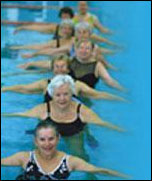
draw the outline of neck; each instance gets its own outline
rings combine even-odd
[[[71,38],[71,36],[66,37],[62,36],[62,39],[65,40],[70,40]]]
[[[82,59],[78,57],[77,58],[77,59],[79,62],[84,64],[90,62],[90,59]]]
[[[57,112],[62,113],[66,114],[65,113],[69,112],[69,111],[71,107],[71,101],[66,107],[62,108],[61,108],[58,106],[57,105],[53,100],[52,103],[53,106],[56,111]]]
[[[83,16],[87,15],[87,12],[81,12],[79,13],[82,17]]]
[[[50,152],[50,155],[45,155],[38,150],[37,149],[37,153],[40,158],[44,160],[51,160],[57,156],[58,152],[57,150],[52,150],[54,151]]]

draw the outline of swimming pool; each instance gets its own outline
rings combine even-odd
[[[85,152],[90,156],[90,162],[96,165],[104,167],[111,168],[118,170],[132,176],[132,180],[150,180],[151,170],[151,121],[150,117],[151,111],[151,59],[150,55],[151,47],[151,27],[150,20],[151,11],[150,2],[143,2],[137,1],[129,2],[107,1],[99,2],[95,1],[90,3],[92,7],[97,8],[101,5],[101,10],[93,12],[97,14],[105,25],[110,28],[116,33],[110,38],[125,47],[124,51],[107,59],[121,69],[117,72],[111,72],[111,74],[130,90],[126,95],[113,90],[102,84],[98,84],[96,89],[104,90],[121,95],[132,101],[128,104],[118,103],[113,103],[106,101],[99,101],[91,100],[93,104],[92,109],[104,119],[120,125],[127,129],[128,133],[122,134],[117,133],[94,126],[89,126],[90,132],[98,141],[98,146],[94,148],[85,143]],[[11,118],[2,118],[1,136],[2,152],[1,150],[2,157],[21,151],[31,150],[33,146],[31,143],[32,136],[25,134],[25,130],[33,129],[38,121],[31,119]],[[46,21],[58,22],[57,10],[38,10],[2,9],[2,19],[16,21]],[[1,94],[1,101],[2,105],[1,112],[13,112],[24,111],[42,102],[43,98],[41,95],[21,95],[12,93]],[[35,42],[42,42],[47,40],[51,37],[48,35],[44,35],[34,32],[21,32],[17,35],[13,35],[14,27],[7,27],[1,26],[2,29],[1,34],[2,39],[1,44],[3,48],[6,44],[10,45],[15,44],[29,44]],[[1,69],[1,74],[21,71],[16,66],[26,61],[21,58],[19,51],[12,55],[7,52],[1,59],[2,66]],[[30,74],[17,76],[7,77],[2,76],[1,81],[1,85],[9,85],[33,82],[33,81],[48,77],[49,74],[41,75],[34,75]],[[75,179],[80,180],[86,180],[90,178],[100,180],[119,180],[116,178],[98,175],[95,177],[81,173],[72,173],[70,180]],[[13,180],[20,171],[20,169],[14,168],[1,168],[1,180]],[[34,4],[40,4],[45,3],[51,5],[76,5],[76,1],[68,2],[61,2],[55,1],[49,2],[45,1],[31,2]],[[68,152],[64,145],[64,141],[61,140],[60,148]],[[28,0],[19,2],[29,4]],[[38,58],[33,59],[37,60]]]

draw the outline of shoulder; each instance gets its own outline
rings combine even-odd
[[[90,116],[92,112],[91,109],[86,106],[82,104],[81,103],[80,112],[81,119],[84,123],[86,119]]]
[[[68,166],[69,164],[69,169],[72,171],[77,170],[77,167],[81,165],[83,162],[83,160],[77,157],[70,155],[69,154]]]
[[[24,165],[29,161],[30,157],[30,152],[20,152],[18,153],[15,155],[14,154],[14,159],[15,157],[17,161],[18,160],[21,164],[24,168]]]
[[[99,19],[98,18],[95,14],[89,13],[88,12],[88,16],[93,19],[95,20]]]

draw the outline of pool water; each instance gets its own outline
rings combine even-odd
[[[109,38],[124,47],[124,50],[114,56],[106,58],[120,69],[116,72],[110,72],[112,76],[121,82],[128,90],[127,94],[121,93],[106,86],[100,81],[95,89],[107,91],[124,97],[131,102],[127,104],[125,103],[96,100],[91,100],[91,108],[103,119],[124,127],[128,131],[125,133],[119,133],[95,126],[89,125],[87,129],[97,142],[90,142],[85,135],[81,135],[84,140],[83,150],[78,154],[88,161],[98,166],[114,169],[127,174],[131,176],[131,180],[151,180],[151,88],[151,17],[151,2],[145,1],[134,1],[130,2],[126,1],[90,1],[90,6],[98,9],[91,12],[97,15],[103,24],[113,30],[114,34]],[[28,51],[10,52],[5,46],[44,42],[51,38],[51,36],[29,31],[21,32],[17,35],[13,35],[14,27],[8,26],[1,26],[1,51],[2,55],[1,60],[1,86],[28,83],[41,79],[49,77],[49,74],[34,74],[14,76],[6,76],[6,74],[23,71],[16,67],[25,62],[20,55]],[[17,152],[24,151],[28,151],[34,148],[32,142],[33,136],[25,132],[34,128],[38,122],[36,119],[10,118],[2,118],[1,127],[1,156],[5,157]],[[1,9],[2,19],[13,21],[30,21],[59,22],[56,10],[38,10],[16,9]],[[18,112],[27,110],[43,102],[43,95],[22,95],[15,93],[1,93],[1,103],[2,105],[1,112]],[[71,174],[69,180],[118,180],[118,178],[100,175],[93,175],[77,172]],[[41,5],[43,4],[52,5],[57,5],[76,6],[78,2],[74,1],[69,2],[65,1],[39,1],[34,2],[22,1],[13,1],[9,3]],[[20,168],[11,168],[1,168],[1,180],[14,180],[21,170]],[[69,153],[74,153],[75,147],[71,145],[71,141],[67,140],[62,140],[58,148]],[[34,58],[34,60],[46,59],[45,57]],[[73,139],[73,144],[77,139]],[[6,4],[9,2],[2,2]],[[26,60],[27,62],[32,60]]]

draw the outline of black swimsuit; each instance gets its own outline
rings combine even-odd
[[[36,159],[35,152],[31,152],[30,155],[30,161],[29,161],[25,170],[23,174],[17,177],[16,180],[64,180],[68,178],[70,174],[70,171],[68,167],[68,162],[69,156],[67,155],[62,159],[60,163],[55,170],[49,173],[45,173],[41,167],[40,166]]]
[[[58,123],[52,119],[50,115],[51,111],[49,102],[45,104],[47,105],[47,111],[48,117],[45,119],[48,121],[50,121],[57,126],[58,130],[62,137],[63,136],[72,136],[77,134],[81,132],[84,128],[86,124],[82,122],[80,116],[80,112],[81,104],[78,104],[77,109],[77,118],[75,119],[76,120],[70,123]]]
[[[81,63],[77,60],[76,56],[71,63],[70,68],[72,69],[70,70],[74,72],[74,78],[77,80],[81,81],[85,83],[91,87],[94,88],[97,82],[98,82],[98,78],[96,78],[95,73],[94,74],[97,62],[93,62],[86,64]]]

